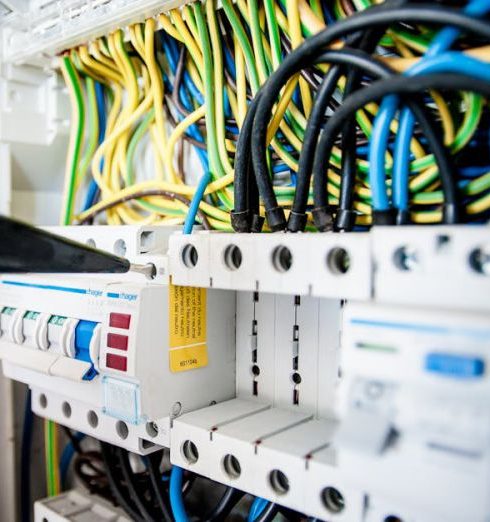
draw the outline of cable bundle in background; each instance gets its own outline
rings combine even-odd
[[[459,8],[392,1],[371,7],[371,2],[283,0],[225,2],[219,10],[214,2],[196,2],[74,49],[62,57],[62,68],[73,103],[72,133],[68,158],[63,222],[150,223],[183,224],[188,232],[196,220],[206,228],[244,232],[266,230],[358,230],[375,223],[389,224],[485,221],[490,207],[490,178],[488,98],[490,25],[485,20],[489,2],[476,0]]]

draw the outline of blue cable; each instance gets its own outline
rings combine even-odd
[[[236,71],[235,62],[230,51],[226,45],[223,46],[224,50],[224,56],[225,64],[226,68],[232,77],[236,79]]]
[[[64,486],[66,483],[67,476],[70,463],[75,453],[75,450],[72,443],[68,442],[65,447],[61,456],[59,465],[60,471],[61,484]],[[77,431],[74,435],[75,439],[79,442],[85,438],[85,434]]]
[[[198,210],[206,189],[211,180],[211,175],[209,171],[206,171],[202,176],[199,182],[195,192],[190,203],[189,207],[184,224],[183,231],[184,234],[191,234],[194,225]]]
[[[175,46],[171,39],[162,35],[162,42],[171,71],[175,74],[178,61],[178,50]],[[179,90],[179,97],[183,106],[190,111],[194,110],[192,103],[187,93],[185,86],[181,84]],[[200,142],[204,143],[204,140],[196,124],[192,124],[186,131],[186,134]],[[205,171],[209,170],[208,156],[206,151],[200,148],[196,148],[197,153],[203,167],[204,172]],[[188,75],[189,84],[188,82],[187,86],[193,85],[200,98],[202,101],[202,96],[199,92]],[[183,116],[179,114],[179,121],[182,121]],[[190,88],[191,96],[193,96],[193,92]],[[198,100],[198,103],[204,103]]]
[[[174,39],[170,37],[166,37],[166,36],[162,31],[161,39],[163,47],[164,46],[166,54],[171,70],[175,73],[177,67],[179,55],[179,50],[176,43]],[[202,94],[194,83],[188,72],[184,71],[183,75],[183,79],[185,84],[189,90],[192,97],[196,99],[199,105],[204,104],[204,99]]]
[[[465,177],[473,178],[481,176],[490,172],[490,165],[485,165],[487,166],[477,166],[461,168],[460,171],[461,175]]]
[[[199,148],[195,148],[203,167],[204,173],[199,182],[190,204],[184,224],[183,231],[184,234],[191,234],[193,229],[200,203],[204,195],[206,189],[211,180],[211,175],[209,171],[209,162],[207,152]],[[172,39],[162,36],[162,41],[168,60],[172,72],[175,73],[178,60],[178,49]],[[197,99],[198,103],[202,104],[204,100],[187,73],[184,73],[183,79],[191,94]],[[188,110],[193,110],[192,102],[189,98],[184,86],[182,84],[179,89],[179,96],[184,107]],[[205,142],[198,128],[194,123],[188,128],[186,133],[198,141]],[[200,95],[196,97],[195,93]]]
[[[95,88],[98,117],[99,134],[98,139],[99,146],[105,139],[106,125],[106,113],[104,89],[103,85],[95,80]],[[98,196],[99,188],[94,179],[92,179],[89,185],[85,200],[83,207],[83,212],[93,206]],[[103,168],[103,160],[101,160],[101,171]]]
[[[451,47],[454,42],[458,37],[460,33],[459,29],[452,27],[447,27],[441,30],[440,30],[427,50],[425,56],[430,57],[440,53]],[[490,4],[489,0],[471,0],[464,10],[465,14],[475,17],[486,15],[490,9]]]
[[[372,205],[375,210],[384,211],[390,209],[390,204],[386,188],[386,178],[384,164],[386,150],[382,145],[388,142],[390,131],[389,125],[395,115],[397,106],[397,101],[392,95],[383,99],[375,119],[369,144],[369,181],[371,189]]]
[[[394,118],[398,107],[399,96],[393,95],[384,98],[374,122],[372,135],[369,147],[369,177],[372,191],[373,207],[377,210],[387,210],[390,206],[386,190],[386,181],[384,169],[384,160],[387,148],[389,133],[389,125]],[[409,116],[404,116],[404,112],[412,112],[407,108],[402,111],[397,134],[398,148],[395,144],[395,161],[393,177],[399,176],[401,168],[397,163],[403,165],[408,170],[409,152],[402,152],[402,147],[410,149],[410,141],[413,134],[408,127],[410,123]],[[448,27],[441,30],[435,38],[427,51],[426,56],[415,66],[420,66],[426,59],[430,59],[450,47],[459,34],[459,29]],[[474,16],[485,15],[490,9],[490,0],[474,0],[465,8],[465,13]],[[408,186],[405,195],[400,197],[400,192],[393,189],[396,196],[395,207],[402,209],[408,208]],[[401,183],[394,181],[398,188]],[[380,130],[381,125],[387,129]],[[410,74],[411,69],[405,73]]]
[[[399,126],[395,141],[393,175],[393,196],[394,206],[399,209],[407,210],[409,205],[409,191],[408,186],[410,171],[410,141],[413,135],[415,120],[411,109],[405,108],[400,113]],[[490,81],[490,65],[457,52],[447,52],[443,54],[422,60],[407,71],[407,75],[412,76],[427,73],[456,72],[467,74],[486,81]]]
[[[290,171],[290,170],[289,166],[283,163],[276,165],[274,165],[272,169],[274,173],[278,173]]]
[[[177,466],[173,466],[171,471],[170,478],[169,494],[171,510],[176,522],[188,522],[189,519],[185,510],[182,493],[183,479],[183,469]]]
[[[256,497],[253,502],[250,509],[248,517],[247,522],[254,522],[261,514],[268,505],[270,503],[265,498]]]

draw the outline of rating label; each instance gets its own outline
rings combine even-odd
[[[175,372],[181,372],[206,366],[208,362],[207,349],[206,293],[206,289],[201,288],[178,286],[170,284],[169,289],[169,357],[170,371]]]

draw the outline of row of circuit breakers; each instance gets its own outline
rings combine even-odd
[[[219,250],[209,245],[207,255],[202,242],[220,240],[225,251],[229,241],[224,235],[184,236],[165,229],[133,227],[75,227],[63,229],[65,235],[113,252],[114,240],[124,241],[127,258],[136,263],[154,263],[156,275],[151,281],[141,274],[107,275],[6,275],[0,278],[0,354],[5,375],[32,387],[32,409],[41,416],[142,455],[168,446],[172,464],[323,520],[380,522],[395,514],[402,520],[431,521],[487,520],[490,419],[487,403],[489,386],[487,358],[490,330],[486,312],[427,308],[362,299],[327,298],[286,292],[289,274],[281,273],[280,293],[232,289],[232,279],[218,284],[199,265]],[[186,267],[182,255],[191,242],[200,260],[195,267]],[[233,239],[242,249],[244,265],[250,257],[251,239]],[[332,507],[332,498],[323,494],[328,487],[342,493],[343,505]],[[271,234],[262,248],[273,251],[278,237]],[[298,249],[289,244],[294,256],[305,250],[297,235]],[[268,266],[255,271],[259,284]],[[351,267],[356,274],[357,253]],[[351,243],[367,239],[355,236]],[[349,293],[359,288],[352,283]]]

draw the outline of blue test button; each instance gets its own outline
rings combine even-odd
[[[451,354],[439,352],[433,352],[426,355],[425,362],[425,367],[426,371],[439,374],[439,375],[449,377],[461,379],[467,379],[479,377],[483,375],[485,370],[485,363],[483,359],[476,357]]]
[[[95,328],[99,323],[91,321],[80,320],[75,329],[75,359],[91,363],[91,367],[83,378],[85,380],[91,380],[98,374],[94,367],[93,362],[90,357],[90,345]]]

